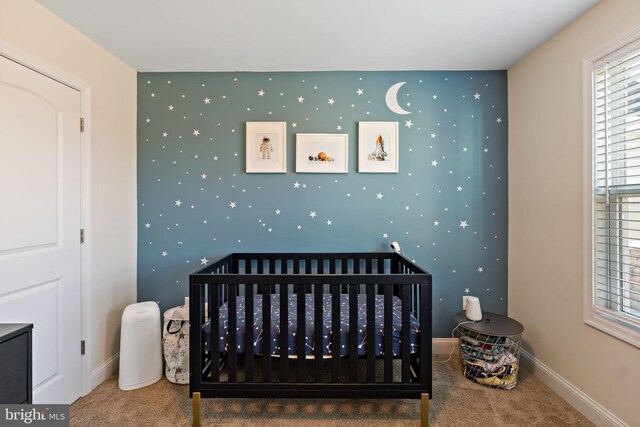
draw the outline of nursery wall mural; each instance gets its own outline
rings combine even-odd
[[[506,71],[423,72],[282,72],[260,73],[139,73],[138,86],[138,301],[159,300],[162,310],[181,304],[188,293],[188,274],[231,252],[391,251],[390,242],[398,241],[406,257],[413,260],[433,274],[433,304],[434,337],[450,337],[454,324],[452,318],[461,308],[463,295],[479,296],[483,310],[507,314],[507,80]]]

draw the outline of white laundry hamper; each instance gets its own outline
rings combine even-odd
[[[160,312],[158,303],[151,301],[128,305],[122,314],[119,365],[119,389],[124,390],[134,390],[154,383],[162,378],[162,353]]]

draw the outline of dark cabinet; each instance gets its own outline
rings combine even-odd
[[[0,324],[0,403],[5,404],[13,404],[32,403],[32,324]]]

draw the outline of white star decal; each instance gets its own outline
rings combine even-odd
[[[474,97],[476,100],[480,99],[481,95],[480,94],[476,92],[474,95]]]
[[[438,222],[437,220],[433,222],[434,227],[435,226],[439,226],[439,220]]]
[[[147,123],[150,123],[151,121],[150,117],[149,119],[148,117],[146,120]]]
[[[364,91],[363,93],[363,89],[358,88],[356,92],[358,96],[359,95],[363,95]]]
[[[292,123],[292,128],[296,128],[297,127],[297,123],[295,122]]]
[[[232,201],[228,206],[233,209],[236,208],[236,203]]]
[[[150,228],[151,226],[151,224],[150,223],[146,223],[145,226],[146,228]]]
[[[202,174],[201,177],[201,179],[205,180],[207,177],[207,175],[206,174]]]
[[[463,147],[463,151],[466,152],[467,152],[468,148],[467,147]]]
[[[183,202],[179,199],[175,201],[175,206],[181,207],[179,206],[181,206]]]
[[[300,226],[299,224],[297,227],[298,230],[301,230],[302,228],[301,224]]]
[[[169,105],[168,108],[171,112],[172,111],[174,110],[174,106],[173,105]]]
[[[296,189],[300,187],[301,184],[300,183],[296,181],[293,185]]]
[[[383,198],[385,196],[381,193],[378,193],[376,196],[379,200]]]
[[[155,93],[151,93],[151,97],[155,97]]]
[[[431,166],[436,167],[437,167],[438,163],[437,160],[433,160],[432,162],[431,160]]]
[[[332,225],[332,220],[328,220],[326,221],[327,225],[330,225],[328,226]]]
[[[340,125],[338,125],[336,129],[339,131],[343,130],[342,129],[342,126]]]
[[[466,227],[468,227],[467,221],[465,219],[464,221],[460,221],[460,222],[459,226],[464,229],[466,229]]]
[[[304,102],[304,98],[301,96],[300,96],[297,98],[298,102],[298,103],[302,103]]]
[[[438,98],[438,97],[435,93],[432,97],[434,100]]]
[[[405,210],[410,210],[410,206],[405,206]]]
[[[162,254],[163,257],[166,257],[168,255],[167,251],[163,251]]]
[[[384,233],[383,236],[383,238],[387,239],[388,238],[388,234],[386,233]]]
[[[265,95],[265,91],[261,89],[261,90],[258,91],[258,96],[264,97],[263,96]]]
[[[335,102],[333,98],[329,98],[331,99],[328,99],[328,103],[329,105],[333,105]]]
[[[478,272],[483,272],[484,271],[483,267],[479,267],[478,270]]]
[[[310,217],[315,218],[317,215],[315,211],[311,211],[309,215]]]
[[[497,123],[501,123],[502,121],[502,120],[499,116],[496,120]]]
[[[207,265],[209,261],[206,257],[200,259],[201,265]]]
[[[271,232],[274,230],[272,228],[268,228],[268,232],[272,233]]]
[[[203,99],[204,104],[210,104],[211,101],[210,98],[207,97]]]
[[[162,135],[164,138],[168,137],[168,133],[167,132],[163,132]]]
[[[436,137],[436,134],[435,133],[431,133],[430,137],[433,139],[437,138]]]
[[[411,126],[413,126],[412,120],[405,120],[405,127],[411,128]]]
[[[470,289],[469,288],[465,288],[465,292],[464,290],[465,293],[470,293]]]
[[[458,192],[461,192],[462,190],[462,186],[458,186],[457,189]]]
[[[200,131],[196,129],[196,130],[193,131],[193,135],[196,136],[198,136],[200,133]]]
[[[214,156],[213,158],[214,160],[218,160],[218,156]]]
[[[281,213],[280,209],[276,209],[275,213],[277,214],[275,215],[279,215]]]

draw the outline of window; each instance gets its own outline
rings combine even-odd
[[[590,269],[585,287],[585,322],[615,336],[640,347],[640,35],[636,33],[633,40],[623,40],[585,61],[585,76],[589,84],[588,115],[589,155],[589,219],[588,223],[591,227],[588,238]]]

